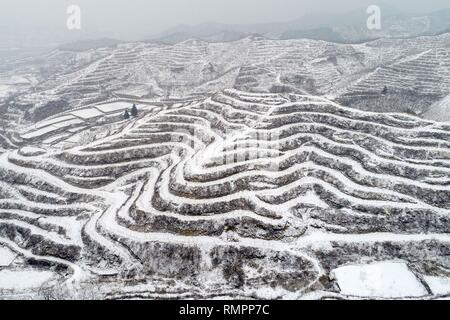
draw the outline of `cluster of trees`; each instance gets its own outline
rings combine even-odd
[[[138,113],[138,110],[135,104],[133,104],[132,108],[131,108],[129,112],[129,110],[125,110],[124,115],[124,119],[130,119],[131,115],[133,117],[137,117]]]

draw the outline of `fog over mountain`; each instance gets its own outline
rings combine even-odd
[[[285,25],[288,21],[294,30],[316,28],[341,24],[345,19],[363,21],[366,16],[365,9],[374,2],[370,0],[347,0],[338,2],[331,0],[318,1],[306,0],[247,0],[243,1],[197,0],[188,1],[170,0],[166,1],[160,0],[143,1],[103,0],[96,1],[80,0],[76,1],[56,0],[29,1],[25,0],[7,0],[0,3],[0,46],[17,45],[48,45],[95,38],[114,38],[122,40],[137,40],[150,39],[163,35],[168,35],[171,31],[192,31],[193,28],[202,29],[202,33],[206,33],[206,29],[213,28],[209,31],[259,32],[288,31]],[[390,15],[394,12],[404,15],[423,15],[448,7],[448,2],[444,0],[420,1],[395,0],[378,4],[382,10],[382,14]],[[82,29],[75,31],[68,31],[65,24],[68,17],[66,11],[68,6],[75,4],[81,8]],[[245,25],[254,25],[246,28]]]

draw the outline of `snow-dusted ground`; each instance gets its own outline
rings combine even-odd
[[[47,271],[23,270],[0,270],[0,292],[3,290],[31,290],[39,288],[54,277],[54,273]]]
[[[85,109],[79,110],[72,112],[72,114],[83,119],[88,119],[102,116],[105,114],[94,108],[88,108],[90,109]]]
[[[118,112],[128,109],[130,109],[132,105],[131,103],[117,102],[112,102],[112,103],[97,105],[96,108],[105,113]]]
[[[0,268],[9,266],[14,260],[16,256],[16,254],[7,248],[5,247],[0,246]]]
[[[8,85],[4,85],[0,84],[0,98],[4,98],[7,97],[10,93],[14,92],[14,88],[12,86]]]
[[[341,290],[342,294],[354,296],[376,298],[389,298],[418,297],[428,295],[424,287],[411,271],[410,271],[405,263],[393,262],[381,262],[367,265],[351,265],[339,267],[331,272],[335,278]]]
[[[53,118],[49,120],[42,121],[38,123],[34,126],[34,129],[39,129],[52,125],[56,123],[62,122],[75,119],[74,118],[74,116],[70,115],[66,115],[68,116],[65,116]]]
[[[450,95],[447,96],[441,100],[433,104],[428,111],[423,115],[432,120],[441,121],[450,122]]]
[[[446,277],[426,276],[424,278],[431,290],[435,295],[449,295],[450,293],[450,278]]]
[[[250,295],[265,298],[286,298],[319,297],[328,294],[374,298],[431,297],[419,281],[403,263],[380,262],[399,258],[401,247],[403,259],[417,261],[417,250],[422,255],[424,263],[430,263],[428,254],[437,260],[444,273],[449,266],[444,253],[431,243],[448,244],[448,176],[450,169],[448,130],[437,123],[410,116],[357,111],[315,96],[263,94],[226,90],[198,103],[176,104],[171,108],[147,107],[142,117],[123,121],[105,131],[110,133],[68,149],[26,147],[5,153],[0,159],[0,173],[4,192],[3,207],[15,215],[0,220],[0,228],[18,228],[46,240],[31,255],[66,267],[72,275],[70,285],[85,286],[88,278],[93,284],[97,275],[115,276],[120,286],[122,272],[136,272],[142,276],[148,273],[170,279],[173,274],[187,273],[180,286],[192,289],[191,273],[203,284],[190,293],[206,297],[214,292],[226,296]],[[156,297],[162,293],[150,283],[142,283],[140,295]],[[59,121],[45,121],[36,131],[72,121],[62,114]],[[134,296],[136,288],[128,287],[119,290],[115,298]],[[124,105],[120,102],[106,105],[102,112],[114,112]],[[14,240],[5,232],[0,238],[11,247]],[[20,181],[27,176],[28,185],[16,185],[10,181]],[[415,267],[426,276],[425,268],[416,262]],[[187,297],[181,289],[170,296]],[[62,135],[49,133],[44,141]],[[330,277],[328,285],[318,281],[324,277]],[[99,105],[83,110],[101,110]],[[166,250],[173,253],[168,260]]]
[[[215,44],[192,40],[173,45],[133,43],[92,51],[84,59],[85,64],[40,84],[41,91],[21,95],[17,102],[34,105],[36,110],[61,97],[69,99],[70,107],[64,111],[47,106],[48,119],[1,133],[0,178],[0,268],[0,279],[10,295],[16,289],[32,291],[55,280],[55,288],[67,287],[60,297],[71,297],[86,291],[101,298],[178,298],[249,297],[283,299],[338,297],[351,298],[446,298],[449,272],[448,248],[450,244],[450,126],[408,114],[361,111],[340,105],[321,96],[365,95],[367,89],[380,90],[385,82],[400,92],[416,83],[419,93],[440,95],[449,88],[443,68],[448,64],[434,50],[448,45],[448,35],[410,40],[375,41],[356,45],[341,45],[309,40],[274,41],[253,36],[236,42]],[[126,89],[144,83],[148,91],[145,100],[128,94]],[[56,51],[46,58],[50,61],[63,61],[78,55]],[[124,121],[122,114],[136,103],[140,116]],[[25,258],[44,262],[31,271]],[[21,275],[24,281],[15,288],[6,288]],[[12,254],[18,258],[8,267]],[[406,75],[399,80],[395,72]],[[21,117],[20,112],[7,117]],[[50,277],[49,270],[59,270]]]
[[[443,34],[438,36],[407,39],[381,39],[361,44],[339,44],[306,39],[282,40],[272,40],[259,37],[249,37],[237,41],[222,43],[213,43],[191,40],[172,45],[149,43],[131,43],[79,53],[55,51],[41,57],[46,69],[56,69],[51,79],[41,79],[39,91],[34,88],[18,98],[19,103],[36,105],[36,112],[46,103],[63,96],[69,98],[71,107],[76,108],[98,102],[106,97],[113,98],[120,94],[138,99],[144,95],[156,101],[162,101],[168,98],[183,99],[193,99],[233,87],[243,90],[263,92],[285,92],[306,93],[338,98],[363,99],[379,95],[386,85],[392,94],[411,95],[411,91],[420,96],[430,96],[432,103],[449,94],[450,87],[448,72],[450,65],[449,34]],[[387,103],[387,111],[408,111],[407,107]],[[365,106],[370,110],[375,110],[386,101],[376,101],[371,105]],[[24,70],[18,69],[10,74],[21,74]],[[402,75],[402,79],[398,79],[397,74]]]

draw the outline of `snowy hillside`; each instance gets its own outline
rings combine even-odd
[[[210,298],[214,297],[249,298],[433,298],[449,296],[448,278],[450,274],[450,125],[401,113],[378,113],[345,107],[319,96],[289,93],[258,93],[233,89],[217,90],[258,71],[253,89],[269,85],[272,71],[262,68],[267,62],[280,74],[289,72],[288,61],[329,48],[326,43],[296,42],[286,44],[248,39],[227,49],[229,55],[221,54],[221,46],[194,42],[181,44],[176,48],[132,45],[127,52],[123,46],[70,79],[76,80],[57,89],[62,90],[90,81],[113,85],[124,77],[152,75],[157,89],[170,78],[166,68],[179,68],[175,95],[219,90],[207,97],[181,103],[167,100],[161,105],[141,100],[139,117],[124,120],[119,115],[129,106],[124,99],[62,112],[21,131],[17,138],[20,147],[4,149],[0,161],[0,294],[7,297],[19,294],[50,298]],[[221,66],[204,69],[204,61],[214,61]],[[323,74],[339,67],[323,63]],[[362,45],[350,48],[368,51],[373,47]],[[316,54],[316,66],[320,66],[321,56]],[[357,66],[347,61],[348,70]],[[243,48],[255,51],[243,55]],[[298,68],[311,68],[299,62]],[[18,285],[11,286],[12,279],[17,279]],[[244,74],[241,62],[248,66]]]
[[[450,47],[450,34],[405,39],[383,39],[361,44],[340,44],[311,40],[272,40],[253,36],[235,42],[211,43],[195,40],[190,40],[173,45],[150,43],[127,43],[103,48],[72,52],[56,50],[43,56],[10,64],[8,70],[0,74],[0,101],[11,106],[7,112],[25,121],[35,122],[68,110],[117,98],[140,99],[162,102],[174,100],[192,100],[201,99],[228,88],[254,92],[310,94],[332,98],[344,105],[365,110],[387,112],[406,112],[418,115],[426,115],[429,107],[449,94]],[[24,81],[11,83],[10,79],[12,75]]]

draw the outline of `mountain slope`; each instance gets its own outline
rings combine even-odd
[[[97,296],[114,298],[153,297],[242,297],[263,297],[275,287],[280,297],[300,297],[308,293],[340,295],[333,281],[328,279],[330,271],[343,264],[398,259],[407,261],[419,275],[444,275],[450,268],[448,257],[450,216],[450,126],[402,114],[380,114],[347,108],[320,97],[291,94],[270,94],[226,90],[199,102],[162,110],[147,111],[138,118],[118,123],[119,131],[89,143],[63,150],[49,146],[39,150],[27,148],[5,152],[0,158],[0,242],[30,258],[66,271],[58,274],[57,283],[68,281],[82,292],[100,283],[95,292]],[[69,290],[65,294],[71,296],[76,292]],[[140,285],[127,284],[129,279]],[[428,291],[423,297],[433,297]]]
[[[343,104],[364,110],[406,112],[422,115],[435,102],[448,95],[449,91],[446,74],[449,68],[449,33],[438,36],[419,37],[411,39],[382,39],[361,44],[346,45],[314,40],[271,40],[255,36],[232,42],[212,43],[193,39],[172,46],[158,43],[128,43],[106,48],[93,49],[76,53],[56,50],[40,58],[22,62],[3,74],[6,78],[11,74],[24,78],[32,78],[34,83],[21,86],[16,97],[4,96],[14,104],[14,112],[24,112],[26,120],[33,122],[41,120],[63,111],[122,97],[162,102],[173,99],[201,99],[226,88],[257,92],[280,92],[303,93],[331,97]],[[31,69],[23,66],[27,63],[37,66]],[[383,88],[387,86],[387,94],[382,94]],[[50,70],[44,73],[35,70]],[[403,81],[396,81],[400,75]]]

